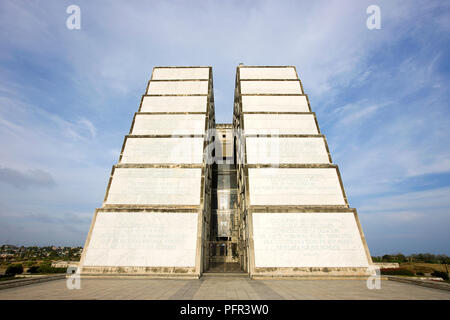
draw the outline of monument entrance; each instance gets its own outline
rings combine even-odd
[[[213,165],[212,174],[212,181],[211,218],[209,239],[208,243],[209,255],[209,272],[240,272],[242,269],[239,262],[238,245],[238,222],[237,193],[238,189],[237,182],[237,171],[234,156],[233,129],[231,124],[216,124],[216,139],[218,139],[216,154],[216,160]]]

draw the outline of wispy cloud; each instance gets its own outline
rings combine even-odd
[[[408,192],[398,195],[385,196],[381,197],[376,197],[365,200],[365,203],[360,208],[360,210],[370,213],[376,213],[384,211],[394,212],[394,210],[401,211],[410,212],[413,210],[416,212],[422,212],[425,214],[424,210],[431,209],[446,209],[450,211],[450,187],[443,188],[436,188],[422,191]]]
[[[19,189],[26,188],[31,186],[44,187],[54,187],[56,184],[51,174],[45,171],[37,169],[34,169],[23,172],[10,168],[0,168],[0,182],[8,184],[13,186]]]

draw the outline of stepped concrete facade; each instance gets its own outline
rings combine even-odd
[[[367,276],[372,262],[356,210],[349,206],[338,167],[332,162],[325,136],[321,134],[315,114],[312,110],[294,66],[240,66],[237,70],[232,124],[215,124],[212,67],[155,67],[138,111],[134,117],[129,134],[125,137],[119,161],[113,168],[102,207],[96,210],[81,258],[79,270],[83,276],[129,276],[198,278],[205,272],[243,272],[254,278],[279,277],[312,277]]]
[[[202,259],[207,226],[203,218],[210,215],[211,166],[206,163],[204,151],[206,146],[208,128],[215,128],[212,71],[210,67],[166,67],[154,69],[138,111],[134,116],[129,134],[125,137],[118,164],[113,166],[102,208],[96,210],[86,242],[80,263],[81,275],[134,275],[177,276],[198,278],[203,270]]]
[[[295,67],[267,67],[239,66],[237,69],[233,124],[239,135],[237,142],[238,163],[239,205],[241,220],[241,250],[245,252],[246,270],[252,277],[311,276],[359,276],[368,274],[368,268],[372,263],[371,258],[356,211],[349,206],[338,167],[332,162],[325,136],[321,134],[315,114],[311,110],[308,98],[298,77]]]

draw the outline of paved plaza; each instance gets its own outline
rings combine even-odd
[[[135,279],[81,279],[81,289],[68,290],[66,286],[66,280],[59,280],[0,290],[0,299],[101,299],[105,300],[114,299],[131,299],[196,300],[209,299],[238,300],[242,299],[267,300],[289,299],[288,300],[347,299],[441,299],[450,300],[450,292],[442,290],[385,280],[381,281],[381,289],[367,289],[365,280],[253,280],[243,277],[205,277],[197,280]]]

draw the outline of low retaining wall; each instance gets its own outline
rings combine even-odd
[[[450,291],[450,284],[445,282],[437,282],[428,280],[424,280],[406,277],[387,276],[388,280],[406,283],[422,286],[427,287],[444,290],[449,291]]]
[[[37,283],[50,281],[54,280],[65,279],[66,275],[67,274],[59,274],[57,275],[33,277],[21,278],[5,281],[1,281],[0,284],[0,290],[10,288],[28,285]]]
[[[372,264],[380,268],[400,268],[399,263],[395,263],[381,262],[376,262]]]

